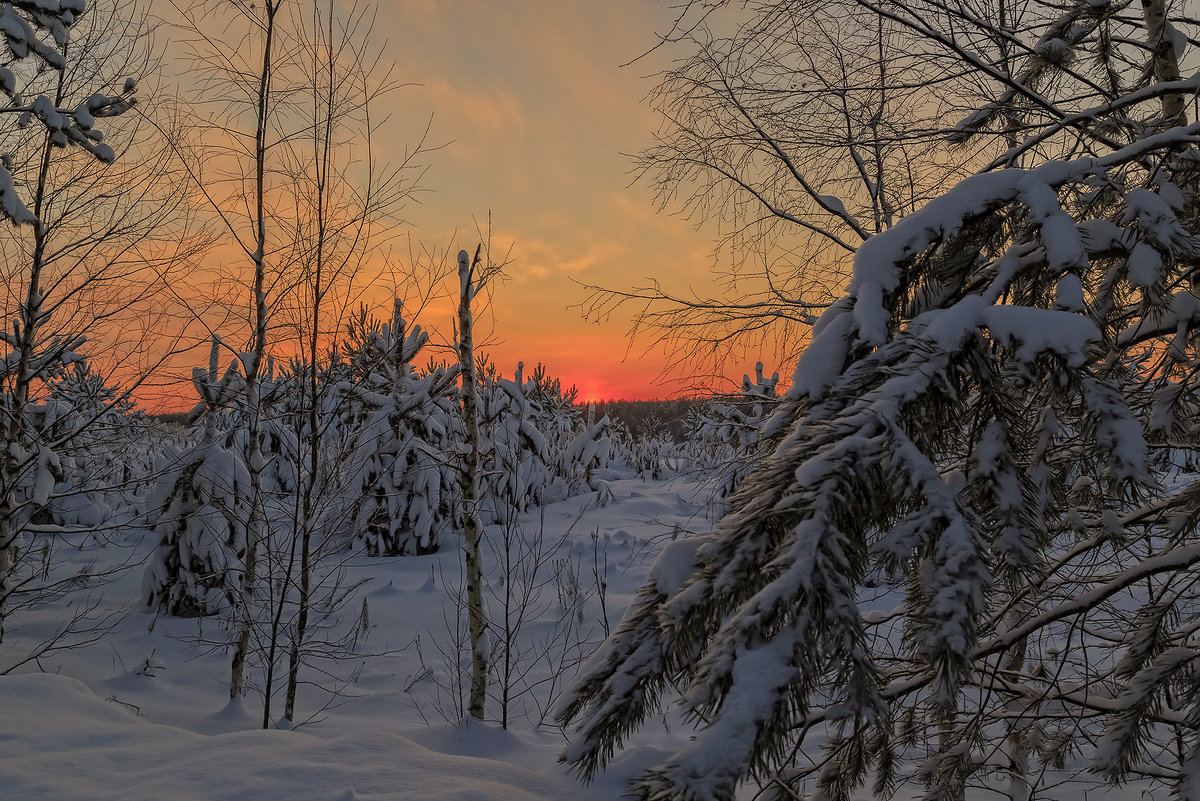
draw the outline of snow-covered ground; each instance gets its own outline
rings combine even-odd
[[[336,659],[318,659],[303,674],[294,730],[279,727],[283,698],[275,698],[270,728],[262,729],[262,691],[230,704],[228,697],[228,653],[218,644],[228,636],[216,618],[182,619],[157,616],[141,608],[141,562],[154,545],[153,535],[132,528],[117,533],[102,547],[89,536],[60,537],[51,556],[75,569],[95,561],[92,574],[111,574],[9,622],[0,653],[0,727],[0,796],[4,801],[286,799],[402,799],[409,798],[529,800],[620,797],[626,779],[687,738],[687,729],[670,720],[646,726],[633,749],[590,786],[581,785],[555,760],[566,739],[550,720],[549,711],[580,663],[595,651],[607,626],[615,627],[659,549],[674,536],[708,528],[706,490],[693,482],[610,481],[610,492],[580,495],[521,518],[517,563],[506,580],[500,573],[501,553],[491,551],[488,607],[493,618],[501,617],[506,585],[512,605],[524,599],[528,611],[515,636],[510,663],[509,727],[501,728],[501,682],[494,680],[486,722],[461,722],[467,654],[462,640],[460,543],[451,539],[434,555],[397,558],[352,557],[342,567],[341,586],[362,585],[339,606],[335,631],[357,635]],[[46,642],[88,599],[96,605],[87,618],[119,617],[114,627],[85,645],[49,652],[12,670],[12,666]],[[504,540],[501,526],[488,529],[493,545]],[[537,558],[528,550],[538,541],[545,546]]]

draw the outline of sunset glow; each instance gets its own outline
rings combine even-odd
[[[394,60],[397,89],[379,100],[372,118],[383,119],[372,158],[398,164],[417,146],[428,150],[415,159],[420,183],[401,211],[402,224],[388,235],[390,246],[366,267],[367,283],[350,293],[386,319],[393,294],[407,297],[428,292],[394,276],[411,270],[421,254],[438,253],[444,262],[461,248],[473,251],[491,226],[492,253],[509,255],[504,280],[493,286],[480,349],[504,375],[541,363],[566,387],[576,385],[581,401],[659,398],[735,386],[761,355],[735,354],[725,379],[714,379],[672,362],[652,332],[630,340],[631,308],[599,319],[583,319],[591,285],[616,289],[640,287],[652,279],[681,294],[712,290],[713,231],[656,208],[650,187],[634,180],[632,155],[652,144],[656,118],[643,99],[654,84],[651,59],[638,60],[673,21],[671,6],[635,0],[597,2],[438,0],[399,0],[380,6],[372,34],[384,60]],[[208,355],[208,331],[218,331],[229,344],[244,336],[247,297],[233,290],[234,306],[212,319],[183,321],[195,345],[190,353],[170,358],[136,396],[153,410],[186,410],[198,401],[190,380],[192,367]],[[237,276],[247,269],[244,254],[230,242],[217,242],[209,258],[178,287],[210,304],[216,275]],[[453,280],[414,317],[448,355],[452,344]],[[278,357],[297,353],[277,331],[271,345]]]
[[[392,96],[396,125],[414,132],[432,115],[432,140],[449,144],[431,157],[419,205],[411,207],[412,235],[423,241],[471,249],[478,240],[475,224],[492,216],[495,244],[511,247],[510,279],[497,288],[493,299],[497,344],[486,349],[503,372],[541,361],[567,386],[576,385],[583,400],[663,397],[678,391],[678,384],[660,381],[666,358],[648,341],[628,342],[628,319],[615,318],[598,325],[585,322],[578,307],[587,295],[577,282],[629,288],[652,276],[678,288],[706,282],[712,236],[684,221],[656,211],[648,187],[631,184],[632,161],[627,155],[649,146],[655,119],[641,99],[652,86],[644,63],[621,67],[654,45],[653,32],[670,25],[670,7],[636,0],[596,3],[531,0],[508,3],[418,0],[385,4],[380,13],[400,79],[415,83]]]
[[[734,387],[761,357],[774,369],[770,355],[732,350],[725,376],[713,377],[676,353],[674,361],[652,331],[630,338],[632,308],[585,320],[591,285],[626,291],[656,281],[676,294],[720,294],[710,272],[716,231],[658,208],[648,182],[635,181],[633,155],[652,145],[657,118],[644,99],[665,61],[643,56],[675,18],[670,4],[623,0],[600,3],[532,0],[498,3],[473,0],[398,0],[380,5],[372,30],[382,68],[395,64],[390,76],[398,87],[375,101],[371,117],[382,122],[370,158],[395,165],[419,149],[411,174],[420,180],[386,238],[388,248],[372,255],[356,281],[341,293],[347,310],[364,301],[381,319],[389,318],[393,295],[406,298],[406,316],[430,332],[443,360],[452,355],[455,280],[449,280],[422,306],[413,296],[429,294],[429,287],[399,278],[433,253],[445,265],[460,248],[472,251],[490,232],[492,253],[507,257],[506,278],[493,285],[488,308],[480,312],[483,335],[479,349],[507,376],[522,362],[530,369],[540,362],[566,387],[577,386],[581,401],[659,398]],[[191,408],[198,400],[190,379],[193,366],[207,361],[210,333],[219,334],[227,347],[224,364],[245,344],[250,313],[247,254],[214,222],[210,227],[219,234],[204,260],[172,280],[167,298],[182,307],[159,333],[162,342],[178,335],[193,348],[169,358],[135,394],[149,408],[166,412]],[[281,361],[299,353],[284,312],[273,310],[270,349]],[[186,61],[168,61],[169,79],[188,86]],[[341,317],[332,313],[324,341],[331,346],[342,333]],[[274,203],[288,206],[286,187],[277,183]]]

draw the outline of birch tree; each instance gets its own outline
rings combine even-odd
[[[457,256],[460,291],[457,321],[458,335],[459,370],[462,382],[462,404],[466,436],[462,488],[464,547],[467,582],[467,606],[472,665],[468,713],[473,718],[483,720],[486,701],[490,647],[487,636],[488,619],[482,592],[482,548],[483,526],[479,513],[481,439],[479,426],[478,393],[473,336],[474,328],[472,304],[485,276],[476,276],[476,269],[480,266],[482,246],[478,246],[473,260],[467,251],[461,250]]]
[[[241,264],[227,266],[217,280],[226,318],[205,320],[218,329],[241,329],[223,339],[245,338],[232,348],[243,378],[243,392],[234,404],[245,431],[245,460],[250,481],[247,541],[240,572],[243,584],[235,615],[230,698],[243,695],[255,626],[268,623],[260,607],[269,606],[270,636],[262,657],[266,670],[264,725],[269,721],[279,638],[289,620],[284,718],[292,721],[308,625],[314,568],[327,516],[322,514],[323,435],[330,422],[323,415],[336,388],[324,379],[335,339],[364,288],[369,261],[380,256],[421,173],[416,160],[423,151],[422,141],[389,164],[374,149],[379,124],[373,104],[397,86],[369,35],[375,18],[370,6],[276,0],[262,4],[235,3],[232,26],[227,3],[199,2],[180,9],[190,51],[196,106],[203,111],[197,142],[180,144],[179,153]],[[266,427],[276,425],[265,405],[273,355],[300,353],[292,379],[303,379],[287,451],[271,455],[290,462],[298,480],[279,488],[264,479]],[[272,544],[268,504],[290,507],[292,537]],[[269,571],[276,583],[264,584]]]
[[[151,352],[139,315],[148,326],[164,321],[163,278],[185,263],[195,249],[181,185],[164,156],[170,152],[158,132],[130,112],[139,78],[152,81],[159,59],[145,9],[136,2],[106,2],[84,13],[83,2],[7,3],[0,12],[8,56],[0,70],[0,88],[8,99],[1,129],[7,153],[0,161],[0,210],[15,226],[0,232],[0,264],[7,290],[3,300],[7,332],[1,336],[4,446],[0,461],[0,626],[16,594],[27,604],[41,592],[28,576],[21,577],[13,554],[33,506],[46,503],[53,489],[56,453],[84,432],[102,412],[67,429],[39,432],[37,406],[47,381],[77,358],[88,337],[110,338],[110,359],[96,352],[91,365],[109,374],[124,360],[126,389],[111,399],[110,407],[120,406],[155,363],[138,358]],[[149,112],[170,125],[155,102],[163,94],[149,89]],[[29,190],[28,202],[16,194],[14,184]],[[160,298],[156,312],[149,307],[154,297]]]
[[[463,420],[466,437],[461,491],[466,575],[468,625],[472,660],[468,713],[473,718],[483,720],[487,693],[490,647],[488,636],[489,620],[483,597],[483,524],[480,513],[483,437],[480,430],[479,389],[475,349],[475,315],[478,310],[478,298],[501,276],[507,261],[495,262],[491,257],[489,230],[488,246],[478,245],[473,257],[465,249],[458,253],[459,300],[456,327]]]

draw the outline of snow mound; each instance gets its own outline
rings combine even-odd
[[[355,801],[428,799],[432,787],[440,801],[545,801],[591,795],[566,776],[545,775],[491,759],[435,753],[397,734],[377,731],[356,732],[326,739],[301,732],[254,730],[207,736],[181,729],[147,722],[121,704],[103,700],[78,681],[56,674],[0,676],[0,740],[5,756],[0,762],[0,787],[5,801],[236,801],[276,798],[298,801]]]

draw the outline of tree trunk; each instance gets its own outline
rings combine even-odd
[[[289,666],[284,718],[293,723],[302,647],[306,636],[311,603],[312,535],[317,515],[316,504],[320,471],[321,423],[319,414],[320,388],[318,365],[322,307],[325,290],[324,277],[327,237],[327,190],[331,164],[332,130],[335,110],[333,105],[336,88],[334,50],[334,17],[332,1],[328,7],[324,45],[326,58],[322,64],[314,57],[313,72],[313,142],[316,173],[316,211],[317,233],[313,247],[313,289],[308,346],[308,427],[309,469],[303,489],[301,531],[301,551],[297,621],[289,656]],[[320,95],[318,75],[323,72],[325,76],[327,90],[323,100]],[[319,7],[314,3],[314,18],[319,16]],[[318,22],[314,19],[314,32]]]
[[[1147,42],[1152,51],[1152,60],[1155,80],[1159,82],[1177,81],[1181,78],[1176,50],[1171,30],[1168,26],[1165,0],[1142,0],[1143,16],[1147,33]],[[1187,119],[1184,96],[1180,93],[1168,93],[1161,96],[1164,121],[1163,128],[1186,125]]]
[[[478,248],[473,262],[465,250],[459,252],[460,302],[458,312],[460,366],[462,379],[462,399],[467,438],[463,484],[463,505],[469,629],[472,655],[472,673],[468,712],[474,719],[483,719],[486,696],[489,653],[486,632],[487,621],[482,592],[481,540],[482,527],[478,512],[479,429],[477,405],[477,385],[473,350],[471,301],[478,288],[473,281],[473,269],[481,260]]]
[[[15,550],[19,531],[12,522],[19,506],[16,494],[16,483],[30,456],[20,454],[29,438],[25,431],[25,411],[28,405],[31,386],[36,377],[34,358],[38,344],[38,334],[43,302],[41,284],[48,234],[41,221],[45,211],[47,189],[54,148],[48,135],[43,141],[33,211],[36,220],[34,232],[34,250],[30,261],[26,297],[20,311],[19,330],[15,331],[20,351],[11,397],[12,403],[5,432],[4,451],[0,455],[0,567],[0,643],[3,639],[10,590],[9,579],[15,565]],[[56,105],[62,106],[65,88],[65,74],[60,70],[55,99]]]
[[[230,698],[236,698],[243,693],[245,664],[250,644],[252,610],[256,581],[258,549],[265,539],[266,527],[262,480],[265,463],[261,446],[261,381],[266,349],[267,316],[265,278],[266,231],[265,208],[265,170],[266,142],[271,83],[273,75],[272,52],[275,16],[279,9],[279,2],[268,0],[265,4],[264,43],[262,68],[259,77],[258,101],[255,138],[255,221],[256,249],[252,255],[254,266],[254,324],[253,349],[248,359],[242,361],[246,376],[245,395],[248,434],[247,457],[251,496],[238,625],[238,635],[231,667]]]

